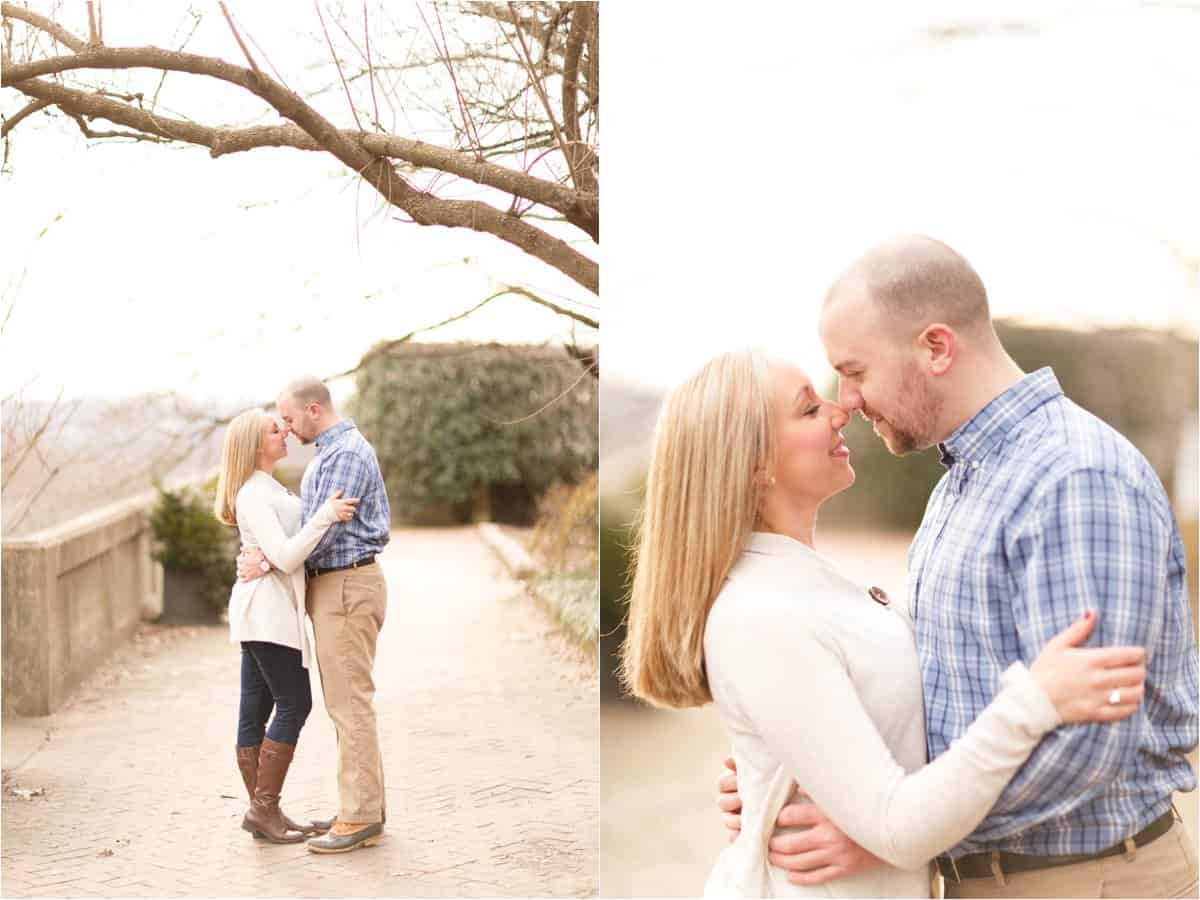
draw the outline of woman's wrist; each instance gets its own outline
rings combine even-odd
[[[1046,690],[1028,667],[1019,661],[1013,663],[1001,675],[1001,686],[1016,691],[1023,707],[1030,713],[1034,725],[1042,732],[1050,731],[1062,724],[1063,720],[1058,710]]]

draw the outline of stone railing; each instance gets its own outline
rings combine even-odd
[[[156,618],[162,611],[163,568],[151,558],[152,538],[148,515],[158,496],[153,489],[51,528],[2,543],[3,715],[45,716],[57,709],[73,689],[131,635],[140,620]],[[171,488],[204,481],[191,479]]]

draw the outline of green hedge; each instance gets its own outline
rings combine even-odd
[[[595,469],[598,461],[598,393],[596,380],[561,348],[487,344],[409,344],[368,353],[356,376],[357,390],[348,411],[374,444],[396,516],[409,519],[436,505],[467,503],[494,488],[519,485],[535,497],[556,480],[573,480],[581,470]]]

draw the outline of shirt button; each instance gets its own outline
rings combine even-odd
[[[975,461],[971,463],[971,468],[976,470],[980,468],[980,463],[977,461]]]

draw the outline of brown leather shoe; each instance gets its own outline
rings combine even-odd
[[[279,743],[265,737],[260,747],[253,799],[242,823],[243,829],[261,834],[266,840],[276,843],[297,843],[305,840],[305,833],[290,828],[279,808],[280,793],[294,754],[295,746]]]
[[[382,840],[383,830],[383,823],[365,824],[342,823],[338,821],[328,834],[308,840],[307,847],[310,852],[328,854],[349,852],[360,847],[376,846]]]
[[[260,745],[249,747],[236,747],[238,766],[250,801],[253,802],[258,770]],[[314,820],[305,826],[297,823],[280,810],[282,816],[288,828],[309,835],[318,835],[326,833],[332,826],[334,820]],[[255,839],[261,839],[263,835],[252,827],[247,827],[247,821],[243,819],[243,828],[251,833]]]

